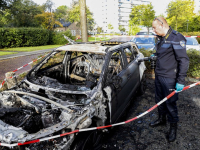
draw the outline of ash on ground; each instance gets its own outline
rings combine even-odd
[[[179,150],[177,149],[186,150],[200,150],[200,115],[199,117],[200,111],[200,87],[199,85],[179,93],[179,99],[177,103],[179,114],[179,118],[177,134],[177,138],[173,143],[168,143],[166,139],[166,135],[169,130],[169,123],[165,126],[153,128],[149,127],[149,123],[155,120],[158,116],[157,109],[156,109],[139,119],[124,125],[119,126],[113,128],[111,134],[107,135],[107,139],[104,143],[102,147],[103,150],[116,150],[120,149],[127,150]],[[123,117],[122,121],[124,121],[133,118],[138,115],[144,112],[150,108],[155,105],[155,87],[153,79],[147,79],[147,88],[145,94],[139,97],[135,98],[131,104],[130,108],[128,109],[126,117]],[[186,85],[193,84],[186,81]]]

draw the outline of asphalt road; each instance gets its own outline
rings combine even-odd
[[[149,123],[157,118],[158,114],[157,113],[157,109],[153,111],[139,119],[124,125],[119,126],[114,128],[113,132],[109,135],[107,135],[107,141],[104,142],[102,150],[164,150],[200,150],[200,115],[199,117],[200,111],[200,86],[196,86],[192,88],[179,93],[179,99],[177,103],[179,112],[179,120],[177,133],[177,137],[176,142],[168,143],[166,139],[166,135],[169,129],[169,124],[165,127],[159,127],[153,128],[149,127]],[[155,98],[154,93],[155,88],[153,79],[147,79],[147,89],[144,95],[138,97],[134,97],[131,106],[127,112],[127,116],[122,120],[124,121],[133,118],[138,115],[142,113],[150,108],[155,105],[154,98]],[[187,82],[187,86],[192,83]]]
[[[16,70],[18,68],[25,65],[30,62],[38,58],[41,54],[34,54],[32,55],[24,56],[12,58],[8,59],[0,60],[0,80],[3,80],[5,77],[5,73]],[[25,67],[16,72],[16,75],[20,74],[31,69],[32,68],[31,65],[29,65]]]

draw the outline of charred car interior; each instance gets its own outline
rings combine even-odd
[[[136,61],[144,57],[135,44],[131,42],[125,43],[118,45],[112,45],[103,43],[84,43],[68,45],[60,47],[50,53],[28,73],[24,80],[19,83],[12,88],[6,91],[0,92],[0,141],[7,144],[20,143],[57,135],[73,131],[77,129],[84,129],[90,127],[94,127],[103,126],[118,122],[120,117],[126,109],[135,94],[144,92],[144,84],[145,79],[143,74],[145,69],[144,63]],[[86,132],[72,134],[41,142],[12,148],[15,149],[38,150],[75,149],[96,149],[100,148],[100,143],[98,140],[107,129],[103,129]],[[6,146],[0,149],[9,149],[12,147]]]

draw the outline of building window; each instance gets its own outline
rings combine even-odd
[[[71,30],[71,32],[72,36],[76,36],[76,30]]]

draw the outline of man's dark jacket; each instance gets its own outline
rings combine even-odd
[[[158,35],[158,41],[156,45],[156,53],[155,53],[157,57],[155,72],[155,74],[161,76],[169,78],[177,78],[177,82],[180,84],[184,84],[185,78],[187,75],[187,71],[189,67],[189,59],[186,53],[186,40],[184,36],[176,31],[170,28],[168,32],[165,37],[159,37]]]

